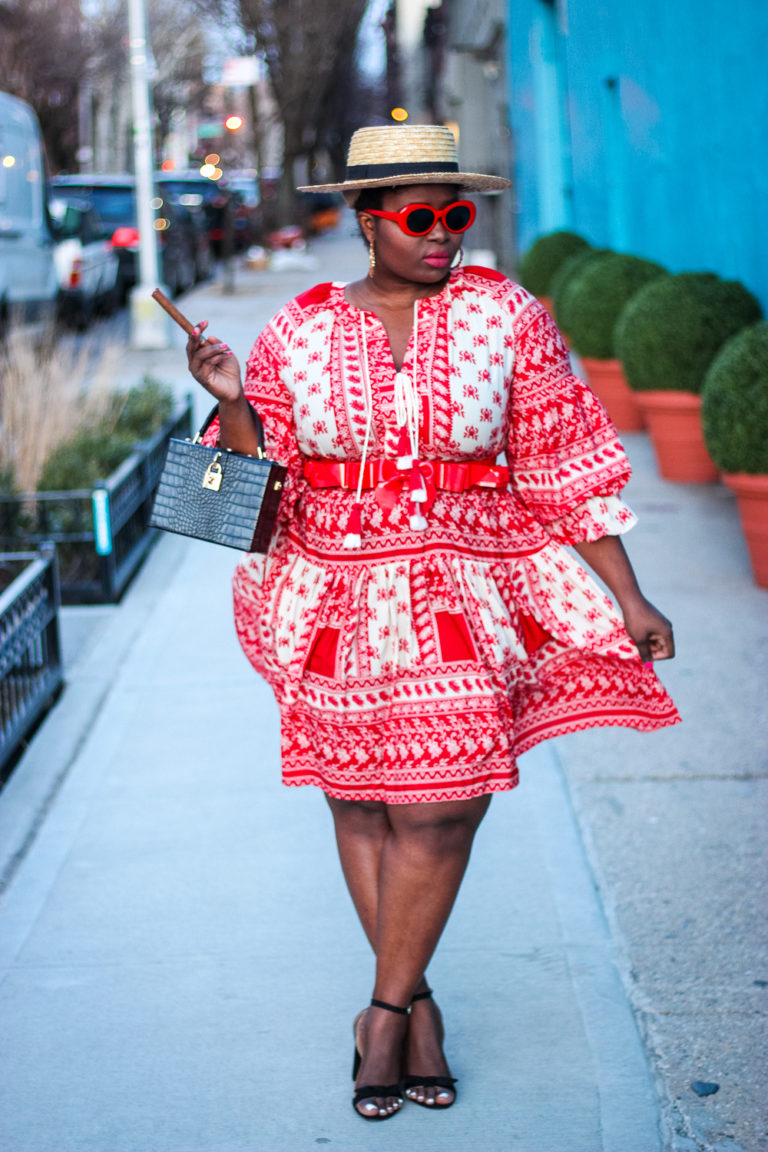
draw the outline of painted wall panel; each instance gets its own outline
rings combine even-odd
[[[566,152],[562,227],[569,224],[594,242],[656,258],[672,270],[705,268],[743,280],[768,305],[768,7],[762,0],[637,0],[631,5],[618,5],[612,0],[569,0],[559,8],[562,95],[560,114]],[[559,196],[541,195],[541,136],[548,133],[550,146],[558,134],[537,101],[541,81],[530,38],[549,6],[542,0],[509,0],[507,28],[511,118],[515,144],[516,208],[520,249],[524,249],[542,230],[542,209],[546,206],[546,229]]]

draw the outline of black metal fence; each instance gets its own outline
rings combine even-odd
[[[52,547],[36,553],[3,554],[0,559],[3,566],[19,570],[18,575],[0,595],[0,778],[4,778],[6,768],[27,735],[54,699],[63,682],[58,616],[59,592],[56,555]]]
[[[66,604],[116,603],[157,535],[149,523],[154,493],[158,484],[170,438],[190,436],[192,427],[192,401],[188,398],[152,438],[135,446],[134,451],[112,475],[92,489],[0,495],[0,549],[30,548],[49,541],[55,542],[58,554],[62,601]]]

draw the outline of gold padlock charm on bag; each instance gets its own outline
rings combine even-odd
[[[220,490],[223,478],[223,470],[221,464],[218,462],[221,456],[221,451],[217,453],[213,460],[209,465],[204,475],[202,483],[202,487],[210,491],[217,492]]]

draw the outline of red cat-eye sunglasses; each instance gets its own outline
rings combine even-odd
[[[452,233],[461,233],[468,229],[474,221],[476,214],[476,207],[471,201],[459,200],[442,209],[436,209],[429,205],[420,203],[407,205],[396,212],[391,212],[369,209],[363,209],[367,214],[394,221],[398,224],[403,233],[413,236],[423,236],[432,231],[438,221],[442,221],[446,229]]]

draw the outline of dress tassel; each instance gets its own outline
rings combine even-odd
[[[399,470],[404,471],[410,469],[413,463],[413,458],[410,439],[407,426],[403,425],[399,430],[396,465]]]
[[[409,497],[412,502],[417,504],[426,503],[428,498],[426,489],[420,467],[418,461],[414,461],[411,466],[409,480]]]
[[[428,523],[417,504],[411,502],[409,505],[409,526],[412,531],[425,531],[428,527]]]
[[[343,545],[344,549],[351,550],[362,548],[362,540],[361,504],[356,502],[353,506],[348,519]]]

